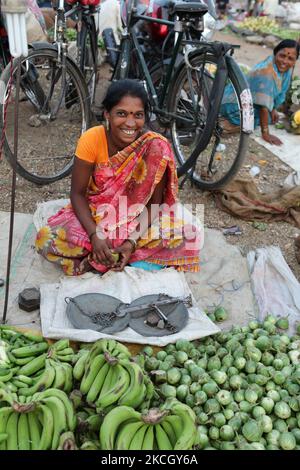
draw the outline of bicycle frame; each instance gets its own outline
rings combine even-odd
[[[137,13],[137,9],[133,6],[129,20],[128,28],[125,27],[122,34],[120,55],[114,72],[119,70],[120,74],[118,78],[127,78],[130,64],[130,53],[131,43],[133,45],[138,57],[139,67],[144,75],[148,90],[150,91],[150,99],[154,113],[164,118],[164,123],[169,122],[173,118],[178,118],[179,116],[166,110],[168,104],[167,100],[170,85],[174,77],[176,68],[176,63],[180,50],[184,49],[184,60],[188,68],[189,66],[188,56],[196,49],[200,47],[204,52],[216,52],[217,49],[220,54],[220,57],[224,57],[226,53],[235,46],[229,45],[224,47],[223,50],[214,43],[199,41],[190,38],[188,34],[182,26],[182,21],[178,20],[172,21],[151,17]],[[166,25],[172,28],[175,33],[175,42],[172,56],[170,61],[166,68],[165,77],[164,75],[162,90],[159,96],[158,96],[148,67],[144,58],[143,51],[133,26],[139,20]],[[220,72],[218,79],[216,88],[219,96],[221,96],[224,88],[227,75],[223,69],[223,77],[220,81]],[[186,122],[191,122],[182,116],[179,118]],[[196,107],[196,102],[192,104]],[[116,79],[114,73],[113,79]],[[219,106],[218,102],[214,104]]]

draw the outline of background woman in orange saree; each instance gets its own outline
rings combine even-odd
[[[66,275],[79,275],[89,270],[94,269],[102,273],[110,269],[120,271],[128,264],[149,269],[172,266],[179,270],[190,271],[199,271],[200,232],[194,225],[185,221],[178,210],[177,199],[178,184],[173,153],[169,142],[161,135],[144,129],[148,108],[148,98],[143,86],[135,81],[127,79],[112,83],[103,102],[105,110],[106,128],[99,126],[91,128],[80,137],[76,150],[71,187],[71,203],[49,219],[46,226],[37,233],[36,244],[37,251],[48,260],[60,265]],[[115,261],[112,252],[119,253],[119,262]]]

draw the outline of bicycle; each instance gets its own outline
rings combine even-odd
[[[59,0],[56,7],[56,21],[54,33],[54,43],[33,43],[27,57],[14,60],[12,67],[8,64],[1,75],[1,79],[4,84],[0,115],[0,132],[5,128],[4,152],[11,166],[13,162],[14,97],[15,93],[16,71],[19,60],[21,60],[21,88],[25,96],[19,103],[19,113],[22,117],[19,121],[18,139],[19,143],[19,150],[16,170],[19,175],[32,182],[39,185],[48,184],[59,180],[70,174],[73,165],[74,155],[74,148],[78,139],[83,132],[89,128],[91,120],[91,107],[95,94],[97,67],[97,33],[94,19],[95,5],[84,5],[78,1],[66,12],[63,0]],[[78,21],[77,42],[78,55],[75,62],[68,54],[66,35],[66,18],[74,14]],[[60,143],[60,150],[58,155],[52,146],[55,141]],[[4,123],[4,109],[8,103],[6,118]],[[30,138],[32,130],[36,131],[34,140]],[[8,92],[11,88],[10,98]]]
[[[112,80],[129,77],[138,79],[143,81],[148,92],[152,110],[152,119],[149,127],[164,129],[171,139],[178,166],[178,176],[188,175],[199,188],[213,190],[225,185],[236,174],[245,158],[249,136],[253,127],[253,110],[250,90],[242,72],[232,57],[235,46],[224,43],[203,41],[200,36],[203,31],[203,16],[207,11],[207,6],[198,2],[170,1],[168,7],[169,19],[154,17],[147,13],[147,6],[134,0],[123,1],[121,6],[123,27],[117,62],[112,75]],[[172,54],[165,58],[163,46],[161,61],[154,67],[149,70],[143,52],[143,44],[135,28],[138,21],[167,25],[170,31],[165,41],[167,45],[173,36]],[[230,85],[233,89],[240,122],[238,134],[228,135],[225,128],[225,122],[221,114],[222,107],[226,101],[226,93]],[[196,31],[199,39],[192,38],[191,31]]]

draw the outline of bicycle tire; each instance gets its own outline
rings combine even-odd
[[[66,63],[66,85],[64,99],[60,100],[62,91],[62,66],[58,58],[58,54],[54,49],[46,49],[31,50],[26,58],[21,59],[25,66],[32,66],[36,69],[39,88],[43,90],[43,101],[42,108],[37,112],[36,106],[32,106],[32,102],[27,100],[19,102],[19,113],[18,146],[19,150],[16,168],[17,174],[29,181],[38,185],[50,184],[63,178],[70,174],[73,165],[76,142],[80,136],[90,125],[89,97],[86,85],[81,73],[73,62],[68,57]],[[5,123],[4,154],[12,167],[14,162],[13,149],[14,114],[14,97],[16,72],[19,59],[15,59],[13,64],[12,81],[12,91],[7,108],[7,122],[4,123],[3,109],[8,98],[7,93],[11,79],[10,74],[10,63],[3,71],[1,79],[4,84],[4,95],[1,102],[0,115],[0,133]],[[59,155],[55,150],[53,142],[60,142]],[[35,140],[31,139],[32,131],[30,127],[35,131]],[[52,114],[54,109],[58,109],[56,115]]]
[[[201,84],[196,71],[192,70],[195,75],[188,76],[187,68],[185,64],[181,66],[172,85],[168,108],[171,113],[176,114],[182,118],[173,119],[170,130],[171,139],[178,166],[178,177],[183,176],[181,168],[188,159],[197,156],[195,167],[188,171],[190,177],[199,188],[205,190],[215,190],[224,186],[233,178],[240,168],[246,155],[249,134],[240,129],[237,135],[225,134],[221,124],[222,118],[215,108],[211,111],[216,118],[214,128],[207,129],[206,122],[211,116],[208,119],[209,99],[209,93],[201,91],[206,87],[211,89],[218,60],[212,53],[204,55],[200,52],[193,55],[190,61],[192,67],[199,70],[203,67]],[[243,88],[233,69],[228,69],[227,85],[232,84],[238,106],[238,112],[242,121],[243,110],[240,96]],[[206,139],[206,131],[210,137],[209,143],[202,150],[202,144]],[[197,103],[197,114],[192,107],[196,97]],[[189,116],[193,117],[185,124],[181,122]],[[199,82],[195,91],[195,80]],[[189,83],[193,83],[192,88]]]
[[[90,103],[93,104],[95,99],[97,76],[97,64],[98,60],[97,39],[96,27],[92,21],[88,28],[85,23],[82,24],[82,28],[80,32],[79,45],[81,52],[80,62],[79,66],[85,78],[90,98]]]

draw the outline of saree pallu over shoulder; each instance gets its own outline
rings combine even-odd
[[[144,237],[139,239],[136,252],[131,257],[130,262],[144,260],[158,264],[178,267],[178,269],[197,271],[199,267],[199,257],[200,233],[193,224],[185,222],[176,205],[177,201],[178,183],[175,163],[173,153],[169,142],[162,135],[152,132],[146,132],[134,142],[110,158],[107,164],[95,165],[93,174],[87,190],[87,198],[92,216],[97,226],[97,232],[111,240],[113,248],[120,246],[138,227],[140,214],[150,201],[156,187],[166,173],[166,181],[162,204],[158,217],[153,222]],[[63,230],[65,240],[73,247],[79,247],[91,252],[91,245],[87,234],[75,214],[70,204],[48,220],[48,226],[53,234]],[[89,260],[92,266],[102,272],[107,269]]]

